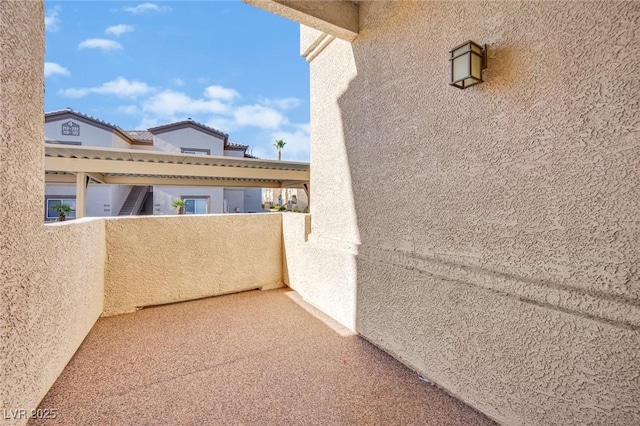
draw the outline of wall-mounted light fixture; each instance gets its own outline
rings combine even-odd
[[[450,85],[454,86],[461,89],[465,89],[479,83],[483,82],[482,75],[482,70],[487,68],[487,61],[488,57],[486,43],[483,47],[470,40],[456,47],[450,51],[451,75],[451,80]]]

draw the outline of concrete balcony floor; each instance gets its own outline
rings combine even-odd
[[[94,327],[41,404],[40,408],[58,409],[58,419],[41,422],[48,424],[198,424],[338,425],[351,424],[376,425],[452,425],[493,424],[491,420],[435,387],[420,381],[417,374],[361,338],[331,325],[331,321],[300,301],[295,291],[281,290],[253,291],[145,309],[134,313],[99,319]]]

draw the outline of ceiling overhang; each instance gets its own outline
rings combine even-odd
[[[359,32],[359,5],[352,1],[344,0],[325,1],[319,0],[242,0],[246,3],[292,20],[325,33],[350,42],[356,38]]]

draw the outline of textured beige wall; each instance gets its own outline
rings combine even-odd
[[[11,2],[3,1],[0,10],[0,108],[2,115],[0,122],[0,201],[4,207],[0,212],[0,410],[33,409],[37,406],[82,341],[102,310],[104,247],[104,225],[99,221],[70,222],[46,227],[41,223],[44,198],[43,142],[44,138],[43,97],[44,17],[42,1]],[[25,419],[3,419],[5,423],[26,423]]]
[[[309,233],[311,226],[311,216],[307,214],[291,213],[283,213],[282,222],[284,249],[283,266],[284,282],[308,302],[321,310],[351,330],[355,330],[356,270],[355,248],[341,241],[314,240],[313,235]]]
[[[640,256],[640,108],[640,3],[628,2],[397,2],[360,2],[360,35],[352,44],[336,39],[311,62],[312,231],[308,242],[338,240],[357,246],[357,300],[344,308],[356,307],[356,331],[489,415],[507,424],[640,424],[640,277],[638,263]],[[448,50],[468,39],[489,44],[490,57],[485,84],[463,91],[448,86]],[[332,269],[321,256],[309,258],[303,297],[320,308],[329,288],[319,283]],[[350,298],[356,284],[348,273],[329,289]],[[324,244],[330,252],[341,254],[340,244]],[[299,286],[290,270],[291,287]]]
[[[139,307],[181,301],[257,288],[270,289],[282,286],[282,237],[281,214],[274,214],[188,216],[112,218],[106,221],[108,258],[105,268],[105,297],[104,316],[134,311]]]

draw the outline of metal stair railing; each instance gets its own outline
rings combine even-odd
[[[131,190],[120,211],[118,216],[138,215],[140,211],[150,187],[148,186],[134,186]]]

